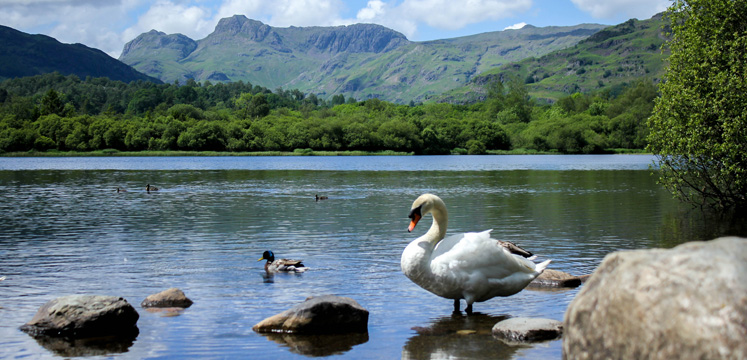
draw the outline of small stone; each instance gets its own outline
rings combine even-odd
[[[178,288],[170,288],[159,293],[150,295],[143,300],[140,307],[147,308],[151,307],[166,308],[189,308],[193,303],[193,301],[186,297],[184,293]]]
[[[530,342],[552,340],[559,338],[562,334],[563,330],[563,325],[560,321],[549,319],[521,318],[511,318],[496,323],[492,330],[493,336],[497,338],[506,340],[510,342]]]
[[[71,295],[57,298],[48,302],[41,307],[31,321],[22,326],[21,330],[33,336],[62,336],[74,338],[82,337],[132,333],[138,331],[136,325],[139,316],[136,310],[122,297],[87,295]]]
[[[265,319],[253,326],[253,330],[260,333],[269,332],[279,332],[301,334],[334,334],[357,333],[366,333],[368,320],[369,312],[354,300],[350,298],[330,295],[312,297],[286,311]]]
[[[580,286],[584,282],[586,277],[575,276],[564,272],[550,269],[546,269],[526,287],[531,288],[558,288],[567,287],[571,288]]]

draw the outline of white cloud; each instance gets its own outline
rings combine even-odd
[[[521,23],[517,23],[504,28],[503,30],[513,30],[520,29],[527,25],[527,23],[525,22],[519,22]]]
[[[143,33],[155,29],[169,34],[176,33],[180,33],[196,39],[202,38],[208,34],[213,30],[215,24],[209,19],[211,13],[209,9],[196,6],[188,6],[164,0],[157,2],[153,5],[142,15],[138,19],[136,24],[126,29],[123,34],[123,39],[127,41],[131,40]]]
[[[654,15],[667,9],[671,1],[667,0],[608,0],[604,1],[594,0],[571,0],[579,9],[590,14],[595,18],[613,18],[620,17],[621,13],[626,18],[630,18],[647,19]]]
[[[340,13],[345,4],[340,0],[274,0],[270,1],[264,0],[224,0],[213,20],[216,25],[220,19],[239,14],[268,23],[270,25],[279,27],[296,26],[327,26],[350,23],[340,18]]]
[[[443,0],[404,0],[401,6],[403,15],[436,28],[451,30],[459,29],[471,24],[510,17],[530,9],[532,5],[532,0],[469,0],[465,1]]]

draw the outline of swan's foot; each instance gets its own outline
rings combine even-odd
[[[472,315],[473,311],[472,306],[472,304],[468,304],[465,310],[466,314],[468,315]]]

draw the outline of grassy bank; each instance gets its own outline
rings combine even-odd
[[[0,157],[75,157],[138,156],[146,157],[155,156],[163,157],[172,156],[411,156],[412,152],[381,151],[377,152],[355,151],[316,151],[309,149],[297,149],[291,152],[283,151],[239,152],[195,151],[120,151],[111,149],[86,152],[66,151],[51,151],[41,152],[37,151],[19,152],[0,152]],[[530,149],[514,149],[512,150],[488,150],[486,155],[560,155],[558,151],[538,151]],[[627,149],[608,149],[608,154],[646,154],[645,150]]]

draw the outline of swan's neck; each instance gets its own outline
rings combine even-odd
[[[434,246],[445,237],[446,232],[448,224],[448,216],[445,207],[439,206],[435,206],[431,212],[433,217],[433,221],[431,226],[427,233],[422,237],[431,242]]]
[[[431,212],[433,218],[433,222],[429,230],[422,236],[411,242],[405,249],[402,256],[401,266],[404,273],[410,278],[417,282],[417,278],[427,277],[432,275],[432,271],[430,267],[430,263],[432,259],[432,254],[435,247],[444,237],[447,229],[448,219],[447,213],[444,206],[436,206]]]

